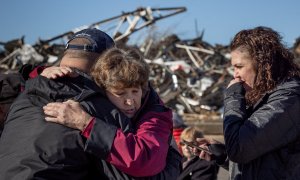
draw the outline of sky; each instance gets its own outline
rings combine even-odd
[[[228,45],[236,33],[243,29],[252,28],[258,26],[268,26],[279,32],[282,36],[285,43],[291,48],[296,38],[300,37],[300,17],[299,12],[300,4],[300,0],[226,0],[127,0],[36,0],[0,0],[0,41],[5,42],[25,36],[25,43],[30,44],[34,44],[39,39],[48,39],[81,26],[87,25],[115,16],[119,15],[123,12],[128,12],[133,11],[140,7],[164,8],[171,7],[186,7],[188,11],[156,22],[155,26],[158,32],[176,33],[182,39],[192,39],[197,37],[197,28],[199,32],[204,31],[203,40],[213,45],[218,44]],[[146,36],[146,33],[135,32],[136,41],[142,36]]]

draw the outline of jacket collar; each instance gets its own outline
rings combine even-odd
[[[292,78],[287,80],[286,80],[281,83],[276,87],[272,90],[268,92],[265,93],[258,101],[253,107],[253,109],[257,108],[260,104],[266,101],[270,95],[271,94],[279,90],[285,89],[283,90],[288,90],[297,94],[300,95],[300,79],[298,78]]]

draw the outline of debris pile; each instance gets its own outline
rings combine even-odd
[[[230,66],[230,58],[228,46],[218,45],[212,45],[207,42],[203,41],[203,35],[189,40],[182,40],[175,33],[164,37],[155,37],[155,33],[147,33],[149,34],[140,45],[135,45],[143,52],[145,57],[151,68],[151,72],[150,81],[161,97],[165,104],[173,109],[183,116],[187,124],[201,126],[205,133],[214,134],[222,134],[221,116],[223,107],[223,93],[224,89],[232,77],[233,72]],[[87,26],[83,26],[46,40],[39,39],[34,45],[25,44],[24,37],[6,42],[0,42],[0,73],[9,73],[16,72],[24,64],[47,65],[56,65],[59,61],[69,37],[78,31],[87,28],[97,28],[108,33],[116,42],[119,47],[129,42],[130,35],[146,27],[151,27],[155,22],[163,19],[186,11],[186,7],[164,8],[145,8],[141,7],[131,12],[124,12],[120,15],[97,22]],[[295,46],[294,51],[298,50]]]

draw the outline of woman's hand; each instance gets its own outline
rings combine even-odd
[[[52,66],[54,67],[49,67],[43,70],[43,71],[40,75],[45,77],[49,79],[55,79],[59,77],[68,76],[66,75],[73,76],[75,75],[71,68],[67,67],[60,67]]]
[[[92,117],[87,113],[86,113],[78,102],[71,100],[69,100],[65,102],[59,102],[49,103],[45,106],[43,108],[45,115],[46,115],[45,120],[49,122],[52,122],[64,125],[65,126],[83,131],[86,128],[90,121]]]
[[[239,78],[233,78],[235,79],[231,80],[227,87],[228,88],[232,85],[236,83],[242,83],[243,81]]]

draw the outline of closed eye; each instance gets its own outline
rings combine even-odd
[[[136,93],[140,92],[138,91],[140,90],[134,90],[131,92]]]
[[[126,92],[120,91],[111,91],[110,93],[116,96],[123,96],[125,93]]]
[[[123,96],[125,93],[121,92],[122,93],[115,93],[115,95],[119,96]]]

